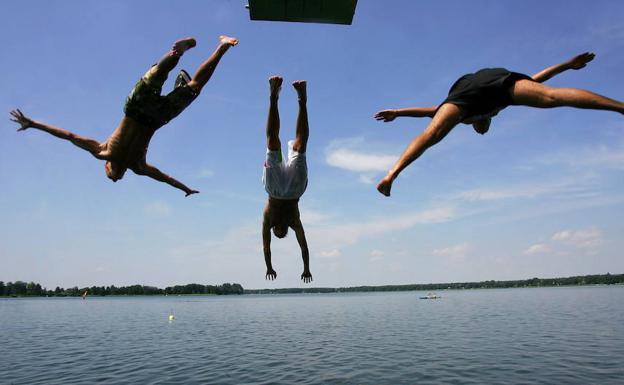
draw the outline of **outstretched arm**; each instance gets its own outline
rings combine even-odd
[[[377,120],[388,122],[393,121],[397,117],[428,117],[432,118],[435,114],[437,110],[437,107],[412,107],[414,108],[393,109],[383,110],[376,113],[374,117]]]
[[[157,168],[153,166],[148,164],[141,165],[143,166],[132,168],[132,169],[136,174],[140,175],[144,175],[152,178],[158,181],[166,183],[185,192],[187,196],[200,192],[189,188],[185,185],[172,177],[163,173]]]
[[[89,152],[98,159],[105,159],[105,157],[99,156],[105,146],[97,141],[89,138],[83,137],[66,130],[33,120],[26,116],[18,109],[9,112],[12,117],[9,119],[21,125],[17,131],[23,131],[29,128],[35,128],[48,133],[59,138],[70,141],[75,145]]]
[[[263,216],[262,233],[263,243],[263,247],[265,262],[267,270],[266,272],[265,279],[270,280],[276,280],[277,274],[272,267],[271,258],[271,247],[270,249],[271,237],[269,219],[266,208]]]
[[[297,240],[301,249],[303,262],[304,266],[304,270],[300,278],[306,283],[310,283],[312,280],[312,275],[309,268],[309,252],[303,226],[299,220],[298,223],[292,227],[296,235]]]
[[[594,59],[595,54],[590,52],[586,52],[576,56],[569,60],[563,63],[552,66],[545,69],[532,76],[533,80],[541,83],[567,70],[572,69],[577,70],[585,67],[588,63]]]

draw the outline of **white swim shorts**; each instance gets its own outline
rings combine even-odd
[[[294,140],[288,141],[288,159],[284,163],[281,150],[275,151],[267,150],[263,173],[263,181],[265,188],[270,197],[280,199],[297,199],[301,197],[305,191],[307,186],[307,170],[306,155],[293,150]]]

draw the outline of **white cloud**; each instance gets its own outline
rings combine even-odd
[[[202,178],[210,178],[214,176],[215,175],[214,171],[211,170],[206,168],[204,168],[198,171],[200,172],[197,173],[197,177]]]
[[[336,258],[341,256],[342,254],[340,250],[336,249],[331,249],[333,250],[325,250],[320,252],[320,257],[323,258]]]
[[[598,229],[594,227],[580,230],[565,230],[559,231],[552,235],[550,243],[537,243],[531,246],[523,252],[526,255],[535,255],[548,253],[548,254],[561,256],[572,255],[577,253],[590,254],[596,253],[604,241],[602,232]]]
[[[545,156],[539,159],[540,162],[546,164],[563,164],[574,167],[590,167],[607,168],[620,170],[624,170],[624,144],[609,147],[604,145],[570,149]]]
[[[521,186],[516,186],[508,188],[494,189],[486,189],[488,188],[470,190],[462,192],[458,194],[459,198],[470,202],[479,201],[488,201],[519,198],[533,198],[545,195],[558,194],[571,191],[575,191],[578,190],[569,183],[563,182],[564,183],[552,184],[533,184]]]
[[[464,265],[468,251],[469,251],[470,247],[467,242],[443,248],[433,250],[432,254],[439,257],[443,260],[444,264],[450,267],[455,268],[459,266]]]
[[[398,158],[398,155],[391,155],[383,152],[370,150],[370,144],[361,137],[350,138],[338,139],[331,141],[325,150],[326,156],[326,161],[328,165],[349,171],[359,173],[358,182],[365,184],[375,184],[378,173],[385,172],[392,167]]]
[[[357,172],[381,172],[386,171],[394,164],[397,159],[395,155],[375,154],[355,151],[350,149],[338,148],[339,149],[328,150],[327,153],[326,160],[329,165],[347,170]]]
[[[596,228],[588,228],[590,229],[578,230],[577,231],[567,230],[559,231],[552,236],[552,240],[560,242],[578,249],[592,250],[600,246],[603,242],[602,232]]]
[[[369,261],[372,262],[376,262],[381,260],[385,254],[386,253],[380,250],[376,249],[371,251]]]
[[[331,248],[336,248],[346,244],[353,244],[365,237],[371,237],[391,232],[399,231],[407,229],[417,225],[446,222],[454,219],[455,215],[454,209],[450,207],[442,207],[423,211],[396,216],[392,216],[364,221],[313,228],[308,232],[315,242],[327,245],[332,245]]]
[[[433,254],[444,257],[455,258],[463,258],[466,254],[469,249],[469,244],[465,243],[460,244],[444,248],[438,249],[433,250]]]
[[[300,209],[301,220],[306,224],[315,224],[324,222],[330,218],[331,218],[331,215],[320,211],[302,207]]]
[[[360,174],[358,179],[361,183],[366,184],[374,184],[376,180],[375,179],[373,175],[367,174]]]
[[[167,217],[171,215],[173,211],[171,207],[165,202],[161,201],[154,201],[144,207],[144,213],[149,216],[156,217]]]
[[[185,260],[193,259],[202,261],[207,259],[209,260],[218,258],[229,259],[227,258],[235,259],[242,255],[262,254],[262,240],[259,238],[260,226],[259,222],[246,221],[235,226],[219,236],[212,238],[199,238],[187,239],[171,249],[170,254],[174,259]]]
[[[316,211],[313,215],[317,216],[318,222],[313,224],[308,222],[305,216],[301,215],[306,231],[306,236],[312,257],[317,259],[319,263],[330,270],[341,266],[340,262],[345,255],[345,247],[362,242],[368,242],[375,237],[408,229],[415,226],[454,220],[455,214],[452,208],[443,207],[424,211],[375,218],[365,217],[345,223],[336,223],[339,218],[332,214],[331,221],[322,221],[330,216]],[[237,270],[237,266],[232,263],[243,261],[263,270],[260,229],[259,220],[246,220],[223,234],[215,235],[211,238],[195,238],[184,241],[169,251],[169,255],[179,263],[192,264],[200,266],[213,266],[211,270],[214,274]],[[275,262],[283,278],[287,267],[300,270],[300,258],[287,258],[286,256],[299,253],[299,248],[295,237],[293,233],[284,240],[274,240],[271,245]],[[253,282],[257,278],[248,278]]]
[[[510,189],[473,189],[475,190],[464,191],[459,194],[460,198],[470,202],[477,201],[486,201],[507,199],[514,198],[532,198],[539,194],[539,191],[535,190],[534,191],[526,190],[525,191]]]
[[[540,243],[530,246],[526,251],[525,249],[524,254],[530,255],[541,254],[549,252],[551,250],[549,246],[545,244]]]

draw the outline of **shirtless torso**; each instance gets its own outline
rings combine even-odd
[[[266,278],[272,280],[276,278],[277,274],[272,266],[271,259],[271,230],[273,230],[274,235],[279,238],[283,238],[287,235],[289,227],[293,230],[301,250],[304,268],[301,278],[306,283],[311,281],[312,277],[309,266],[309,252],[302,222],[301,223],[300,214],[298,206],[299,199],[280,199],[269,197],[264,211],[262,228],[263,248],[267,270]]]
[[[141,169],[146,163],[147,151],[150,141],[156,131],[143,125],[129,117],[124,117],[120,124],[106,141],[101,144],[99,153],[95,157],[117,163],[122,167],[130,169],[136,172],[135,169]]]

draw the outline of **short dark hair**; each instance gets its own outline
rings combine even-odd
[[[287,236],[288,232],[288,226],[283,224],[278,224],[273,226],[273,232],[275,236],[281,239],[285,238]],[[280,229],[280,231],[283,227],[284,231],[285,232],[277,234],[276,229]]]

